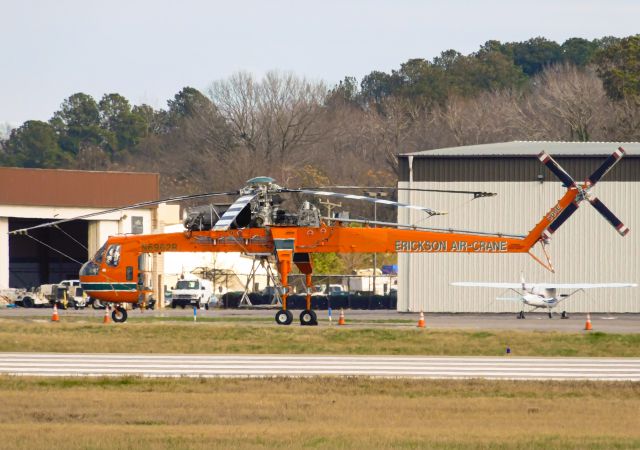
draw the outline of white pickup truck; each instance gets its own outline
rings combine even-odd
[[[187,306],[197,307],[199,309],[204,308],[208,309],[210,304],[215,301],[216,298],[213,291],[213,287],[211,281],[198,278],[190,278],[188,279],[182,279],[178,280],[175,287],[171,291],[172,296],[171,303],[171,307],[175,309],[178,305],[183,308]]]

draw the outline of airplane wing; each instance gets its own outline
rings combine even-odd
[[[484,282],[453,282],[450,284],[454,286],[473,287],[487,287],[492,288],[515,289],[522,289],[522,283],[518,283]],[[529,283],[525,283],[528,289],[533,284]]]
[[[522,297],[496,297],[496,300],[504,301],[508,301],[521,302],[523,301]]]
[[[525,284],[527,289],[539,288],[542,289],[582,289],[605,288],[614,288],[637,287],[637,283],[572,283],[568,284],[550,283],[534,283],[526,282]],[[522,289],[522,283],[471,282],[454,282],[450,285],[469,287],[484,287],[510,289]]]
[[[546,283],[527,283],[527,288],[528,286],[546,289],[583,289],[606,288],[614,288],[637,287],[637,283],[572,283],[568,284]]]

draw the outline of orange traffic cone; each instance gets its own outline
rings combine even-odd
[[[420,313],[419,320],[417,326],[417,327],[421,328],[425,328],[425,319],[424,314],[421,310]]]
[[[53,322],[57,322],[59,321],[59,317],[57,308],[57,304],[54,303],[53,310],[53,312],[51,320]]]
[[[341,307],[340,314],[338,324],[339,325],[345,325],[345,318],[343,309]]]
[[[589,331],[592,330],[592,325],[590,317],[590,313],[587,313],[587,317],[585,326],[585,330]]]
[[[105,312],[103,319],[103,324],[109,324],[110,322],[109,311],[109,307],[107,306],[106,305]]]

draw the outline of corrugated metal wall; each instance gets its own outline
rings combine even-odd
[[[544,167],[533,153],[530,157],[499,157],[495,156],[473,157],[414,157],[413,170],[413,181],[455,182],[460,181],[532,181],[537,179],[538,175],[543,175],[546,181],[557,181],[553,174]],[[579,180],[590,174],[603,163],[606,157],[561,157],[553,157],[567,172],[575,176]],[[614,181],[640,181],[640,158],[628,156],[610,172],[604,180],[609,182]],[[400,160],[400,182],[409,181],[409,174],[407,158],[403,156]]]
[[[640,282],[638,258],[640,254],[640,209],[637,205],[640,194],[640,183],[623,181],[613,182],[602,181],[592,191],[632,230],[624,239],[587,202],[583,202],[580,208],[553,236],[550,251],[556,274],[548,272],[526,254],[399,254],[398,311],[457,312],[517,312],[520,308],[518,303],[495,300],[499,296],[512,296],[498,289],[453,287],[449,284],[454,281],[472,281],[519,282],[521,270],[528,281],[537,282],[543,281],[560,283],[581,282]],[[499,193],[496,197],[473,200],[453,195],[401,191],[398,200],[448,211],[448,216],[437,216],[427,219],[417,211],[399,210],[398,222],[446,228],[461,228],[481,231],[526,234],[557,201],[564,194],[564,188],[546,172],[546,181],[504,182],[413,182],[411,187],[444,189],[485,190]],[[640,288],[598,289],[579,293],[567,300],[563,308],[570,312],[640,312]],[[468,178],[482,179],[482,173],[469,173]],[[580,180],[590,172],[584,173],[580,171],[573,174]],[[409,182],[400,182],[399,187],[409,187]],[[517,166],[520,161],[514,158],[510,163]]]

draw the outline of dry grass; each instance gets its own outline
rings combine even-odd
[[[20,321],[0,319],[0,351],[85,352],[180,353],[320,354],[435,355],[502,355],[508,343],[516,356],[616,356],[640,357],[640,334],[573,333],[514,331],[509,330],[491,331],[421,330],[414,327],[401,328],[323,327],[280,327],[276,325],[167,322],[133,322],[120,325],[83,322],[52,323],[47,320]]]
[[[32,379],[0,377],[0,446],[4,449],[31,448],[100,449],[145,448],[188,449],[221,448],[469,448],[640,448],[640,383],[450,381],[380,380],[358,378],[149,380],[132,378],[116,379]]]

